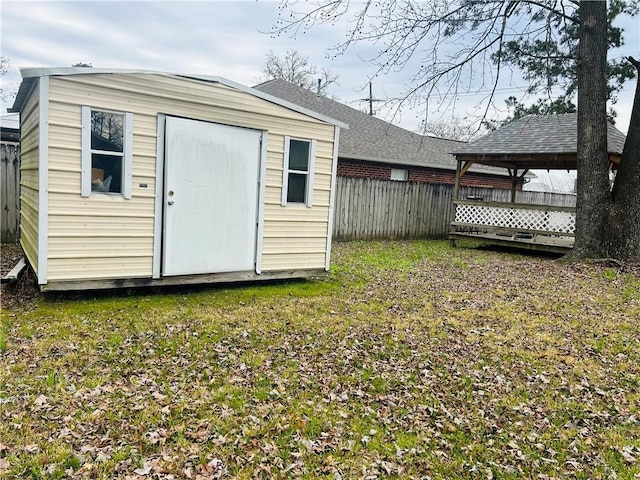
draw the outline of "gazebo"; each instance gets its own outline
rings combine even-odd
[[[530,115],[523,117],[464,146],[453,153],[457,161],[457,166],[449,238],[453,246],[458,239],[473,238],[485,244],[517,247],[533,250],[567,253],[573,246],[575,227],[575,207],[566,207],[517,203],[517,184],[531,169],[562,170],[575,170],[577,166],[577,113],[555,115]],[[476,199],[459,199],[460,179],[474,163],[507,169],[512,181],[511,202],[486,202]],[[608,154],[610,169],[615,170],[620,161],[625,139],[622,133],[609,122],[608,127]]]

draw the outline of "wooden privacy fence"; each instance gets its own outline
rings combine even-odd
[[[0,179],[1,183],[0,188],[0,193],[2,209],[0,213],[1,223],[1,243],[10,243],[17,242],[19,238],[19,197],[20,193],[19,188],[19,170],[20,166],[19,161],[19,145],[16,143],[10,143],[2,142],[0,145],[0,156],[1,164]]]
[[[335,240],[346,240],[388,238],[447,238],[450,228],[453,194],[453,185],[447,185],[390,181],[345,177],[338,177],[337,182],[335,215],[333,235]],[[520,203],[575,207],[575,199],[573,195],[517,191],[516,202]],[[470,187],[460,187],[460,198],[465,199],[470,197],[495,202],[510,202],[511,190]]]
[[[338,177],[337,182],[335,215],[333,236],[338,240],[372,239],[379,238],[446,238],[449,232],[453,190],[453,185],[447,185],[376,180],[361,178]],[[19,237],[19,145],[12,143],[1,143],[1,182],[0,189],[2,205],[1,220],[1,239],[3,243],[17,242]],[[516,202],[521,203],[575,207],[575,197],[571,195],[537,192],[517,191]],[[509,202],[511,192],[507,190],[472,187],[461,187],[460,199],[472,197],[495,202]]]

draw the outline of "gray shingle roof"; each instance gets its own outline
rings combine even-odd
[[[462,147],[463,142],[436,138],[420,135],[359,111],[341,103],[319,95],[313,92],[280,79],[276,79],[259,84],[253,88],[349,124],[349,129],[340,132],[339,156],[346,159],[365,160],[396,164],[438,168],[452,170],[456,170],[456,162],[451,152]],[[480,165],[474,165],[469,171],[503,176],[508,173],[502,169]]]
[[[517,155],[528,154],[575,154],[577,150],[577,113],[549,115],[528,115],[517,120],[455,150],[454,154],[476,154],[480,155],[507,154]],[[608,153],[621,154],[626,136],[609,123],[608,128]]]

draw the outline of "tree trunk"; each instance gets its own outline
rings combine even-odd
[[[606,256],[606,246],[604,241],[607,236],[607,225],[612,203],[608,175],[607,132],[606,100],[607,96],[607,79],[606,75],[607,55],[607,4],[603,1],[580,0],[579,9],[579,44],[577,68],[578,86],[577,204],[576,213],[576,238],[572,256],[577,258]]]
[[[609,235],[607,241],[608,256],[614,258],[625,261],[640,262],[640,81],[637,82],[630,123],[612,195],[613,201],[613,206],[609,216],[608,227]],[[636,67],[640,79],[640,62],[630,57],[629,61]]]

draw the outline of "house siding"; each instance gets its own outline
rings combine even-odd
[[[21,113],[21,155],[20,178],[20,202],[21,208],[20,231],[20,242],[27,258],[35,272],[38,273],[38,242],[39,228],[38,224],[39,214],[39,134],[39,89],[34,87]]]
[[[414,166],[381,164],[380,163],[340,158],[338,162],[338,177],[368,178],[378,180],[390,180],[392,168],[408,170],[408,181],[419,183],[446,184],[451,185],[455,183],[455,170],[448,170]],[[506,189],[511,189],[511,181],[509,177],[468,172],[461,179],[461,186]],[[522,181],[518,181],[518,190],[522,190]]]
[[[325,267],[325,252],[315,247],[327,239],[334,126],[223,85],[191,79],[159,74],[97,74],[51,77],[50,82],[48,281],[87,279],[144,278],[152,276],[153,260],[157,133],[157,117],[159,113],[268,131],[264,216],[264,234],[262,271]],[[81,197],[81,105],[96,108],[133,113],[133,179],[132,198],[128,200],[118,195],[93,195],[87,198]],[[318,144],[312,208],[280,205],[285,135],[302,138],[315,138]],[[300,251],[305,247],[311,248],[307,253]]]

